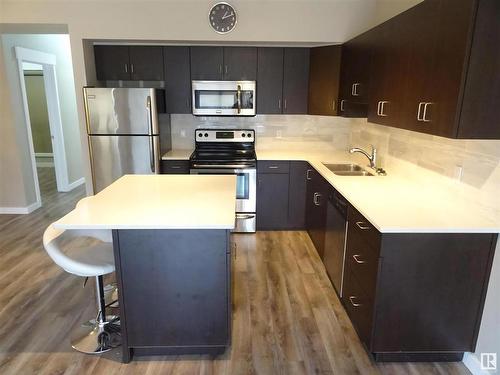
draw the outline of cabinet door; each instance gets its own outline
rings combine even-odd
[[[500,13],[500,2],[496,0],[482,0],[479,5],[474,34],[474,39],[471,52],[462,110],[458,134],[458,138],[500,139],[500,105],[500,74],[498,74],[500,65],[500,55],[498,47],[500,43],[500,23],[497,18]]]
[[[258,49],[257,54],[257,104],[257,114],[282,114],[283,76],[283,48],[271,48],[263,47]]]
[[[224,80],[236,81],[241,80],[248,80],[255,81],[257,78],[257,47],[224,47]]]
[[[309,48],[284,48],[284,65],[283,88],[283,114],[307,114],[308,98],[309,64]]]
[[[326,233],[326,211],[328,196],[329,184],[325,181],[321,175],[311,168],[308,172],[306,204],[306,226],[310,237],[320,257],[323,258],[325,237]]]
[[[223,47],[191,47],[191,80],[223,80]]]
[[[163,55],[163,48],[158,46],[129,46],[130,60],[130,65],[131,79],[135,80],[160,81],[164,80]]]
[[[129,46],[119,46],[95,45],[94,50],[96,69],[96,78],[101,81],[112,80],[130,80],[131,76],[130,75]]]
[[[303,161],[290,161],[289,184],[289,191],[288,214],[288,226],[292,229],[305,229],[306,193],[307,195],[307,181],[306,179],[307,171],[310,167],[308,163]]]
[[[257,208],[257,226],[258,230],[286,229],[288,224],[288,202],[289,198],[288,193],[289,175],[284,173],[270,174],[258,174]]]
[[[191,113],[191,90],[190,67],[190,58],[189,47],[164,47],[164,53],[165,85],[167,112],[169,113],[186,114]]]
[[[308,107],[308,113],[314,115],[337,115],[337,107],[339,92],[339,83],[341,56],[341,46],[331,46],[311,48],[310,53],[310,67],[309,84]]]
[[[368,116],[368,120],[371,122],[389,126],[404,127],[405,124],[400,122],[400,115],[402,110],[404,89],[404,85],[409,59],[409,48],[408,44],[410,39],[408,31],[410,26],[404,14],[391,19],[375,29],[372,57],[372,63],[370,87],[370,99]]]

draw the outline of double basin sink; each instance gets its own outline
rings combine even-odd
[[[356,164],[327,164],[323,163],[324,166],[337,175],[344,176],[375,176],[371,173],[360,166]]]

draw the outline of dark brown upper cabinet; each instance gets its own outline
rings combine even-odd
[[[96,78],[101,81],[112,80],[130,80],[130,69],[129,46],[117,46],[95,45],[94,48],[94,53],[96,69]]]
[[[199,46],[197,47],[191,47],[191,78],[194,80],[256,80],[257,76],[257,47],[207,47]]]
[[[223,79],[232,81],[245,80],[255,81],[257,78],[257,47],[224,47],[224,74]]]
[[[366,118],[368,114],[368,99],[371,59],[371,46],[373,42],[373,33],[367,32],[349,41],[342,46],[342,53],[340,77],[339,100],[338,113],[345,117]]]
[[[102,81],[111,80],[136,80],[159,81],[164,80],[163,63],[163,48],[154,46],[120,46],[96,45],[94,48],[96,67],[96,73],[97,79]]]
[[[164,47],[163,55],[164,59],[166,104],[168,113],[185,114],[191,113],[191,89],[190,66],[190,48],[185,46]]]
[[[341,61],[341,45],[334,45],[332,46],[316,47],[310,49],[309,95],[308,96],[308,113],[312,115],[328,115],[332,116],[337,115],[338,111],[337,107],[339,91],[339,81]]]
[[[500,61],[500,55],[498,46],[500,46],[500,2],[496,0],[480,0],[474,30],[473,44],[471,48],[460,118],[457,135],[458,138],[475,139],[500,139]]]
[[[223,47],[207,47],[200,46],[196,47],[191,47],[191,80],[223,80],[223,63],[224,58]]]
[[[258,114],[282,114],[283,79],[283,48],[267,47],[259,47],[257,50],[257,105],[256,109]]]
[[[500,27],[498,21],[500,14],[500,4],[494,0],[426,0],[369,32],[373,34],[370,94],[368,119],[372,122],[450,138],[489,139],[500,139],[500,127],[499,122],[500,110],[497,104],[500,97],[500,79],[497,73],[500,68],[500,55],[496,52],[500,37]]]
[[[284,48],[283,89],[283,114],[307,114],[308,110],[308,97],[309,75],[309,48]]]

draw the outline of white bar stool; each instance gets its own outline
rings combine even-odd
[[[115,271],[111,230],[58,230],[51,224],[47,228],[43,236],[44,248],[55,263],[69,273],[83,277],[95,277],[98,312],[96,319],[80,326],[72,335],[72,347],[78,351],[90,354],[99,354],[110,350],[115,347],[119,346],[121,342],[120,327],[117,316],[107,319],[105,311],[106,307],[104,296],[103,276]],[[103,242],[91,246],[72,248],[67,254],[61,250],[62,240],[75,237],[92,237]]]

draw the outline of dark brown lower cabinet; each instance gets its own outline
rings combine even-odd
[[[171,159],[169,160],[162,160],[160,164],[161,174],[190,174],[189,160],[179,160]]]
[[[348,237],[345,264],[343,303],[354,326],[367,349],[378,361],[460,361],[464,352],[474,352],[497,238],[497,234],[418,233],[381,234],[354,209],[350,208],[348,222]]]
[[[257,198],[257,230],[284,230],[305,229],[306,174],[308,167],[308,163],[303,161],[259,161],[257,171],[258,175]]]
[[[216,355],[224,352],[231,342],[231,251],[229,230],[113,230],[113,241],[117,278],[119,289],[120,314],[122,331],[122,344],[123,362],[129,362],[133,356],[149,355],[206,354]]]
[[[307,171],[306,209],[306,227],[309,235],[320,257],[323,258],[326,232],[326,219],[328,196],[331,188],[329,183],[313,168],[309,168]]]

